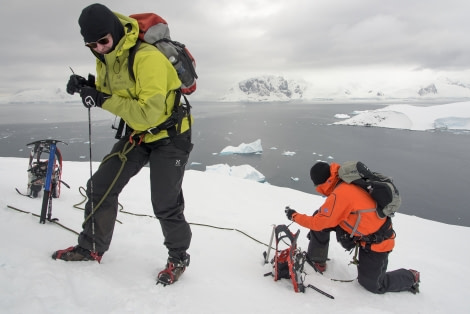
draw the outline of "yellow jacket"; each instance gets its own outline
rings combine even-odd
[[[163,54],[155,47],[144,42],[140,45],[133,64],[133,71],[136,77],[135,81],[129,76],[128,65],[129,50],[135,45],[138,38],[139,28],[136,20],[118,13],[114,12],[123,25],[125,35],[110,53],[103,55],[96,54],[96,69],[97,73],[96,84],[97,90],[112,96],[103,103],[102,108],[120,117],[132,128],[137,132],[143,132],[164,122],[171,115],[175,99],[175,91],[182,85],[173,66]],[[149,143],[169,136],[166,130],[154,135],[147,133],[142,141]],[[184,118],[181,124],[181,132],[187,131],[190,126],[188,118]]]

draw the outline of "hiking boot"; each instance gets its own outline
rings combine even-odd
[[[414,283],[413,284],[409,290],[411,292],[414,294],[421,292],[419,290],[420,276],[420,272],[417,271],[412,269],[409,269],[409,270],[413,275],[414,279]]]
[[[100,262],[103,255],[103,253],[92,252],[77,245],[77,246],[67,248],[67,249],[57,251],[52,254],[52,258],[56,260],[58,259],[66,261],[90,261],[95,260]]]
[[[178,259],[173,257],[169,257],[167,261],[166,268],[160,272],[157,277],[157,284],[160,283],[164,286],[172,284],[178,280],[185,270],[188,265],[189,267],[190,259],[190,255],[186,253],[182,259]]]
[[[306,260],[307,262],[315,271],[320,273],[321,274],[326,271],[326,262],[315,262],[311,260],[307,257]]]

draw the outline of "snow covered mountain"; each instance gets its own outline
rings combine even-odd
[[[228,94],[222,97],[222,100],[227,101],[237,101],[241,100],[252,101],[284,101],[302,99],[304,95],[304,91],[306,90],[308,85],[305,81],[299,80],[300,81],[289,80],[281,76],[261,76],[259,77],[255,77],[239,82],[236,87],[231,88]]]
[[[384,81],[379,82],[373,79],[344,81],[336,80],[332,83],[325,80],[319,80],[314,82],[305,80],[301,78],[292,79],[281,76],[269,75],[264,75],[243,80],[237,83],[227,91],[214,96],[210,100],[217,100],[225,102],[236,102],[240,101],[255,102],[327,100],[331,101],[366,100],[400,100],[443,99],[458,100],[470,98],[470,82],[465,82],[461,80],[445,77],[435,78],[423,81],[403,82],[396,83]],[[81,102],[79,95],[70,95],[60,88],[51,88],[49,89],[22,90],[13,94],[0,96],[0,104],[33,103]],[[206,100],[197,95],[197,100]]]
[[[437,94],[438,92],[436,87],[435,84],[430,84],[429,86],[421,88],[418,92],[419,95],[422,96],[433,94]]]
[[[470,98],[470,84],[444,77],[438,78],[430,82],[422,82],[381,85],[373,80],[369,82],[352,81],[350,82],[339,82],[336,84],[317,84],[308,82],[302,79],[298,80],[290,79],[280,76],[258,76],[240,82],[219,99],[225,101],[279,101],[302,100],[353,100],[362,99],[375,100],[398,99],[461,99]]]

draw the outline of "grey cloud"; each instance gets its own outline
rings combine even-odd
[[[359,67],[404,66],[420,69],[443,70],[468,70],[470,66],[470,43],[467,38],[470,22],[466,15],[470,8],[470,4],[467,0],[391,1],[361,0],[290,0],[257,1],[253,0],[227,1],[194,0],[162,1],[143,0],[136,3],[125,1],[102,1],[113,10],[126,14],[151,11],[159,13],[169,22],[173,38],[187,44],[196,58],[202,85],[216,89],[251,75],[282,72],[311,71],[318,69]],[[9,92],[27,82],[36,82],[38,86],[63,86],[62,80],[67,77],[68,66],[93,72],[94,60],[84,47],[77,23],[80,12],[90,1],[78,1],[46,0],[42,1],[7,1],[8,10],[0,10],[1,41],[3,45],[0,51],[0,93]]]

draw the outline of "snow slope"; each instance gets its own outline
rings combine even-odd
[[[307,282],[335,296],[334,301],[311,289],[299,294],[294,293],[290,281],[284,279],[277,282],[263,275],[271,270],[271,264],[264,265],[262,255],[266,246],[237,231],[217,228],[237,229],[263,243],[268,243],[273,224],[288,224],[283,208],[288,205],[300,212],[311,213],[323,202],[321,197],[292,190],[227,176],[190,170],[186,172],[184,185],[187,218],[192,224],[191,264],[181,279],[172,286],[155,285],[155,277],[164,265],[167,258],[159,225],[155,218],[119,213],[112,245],[100,264],[93,262],[64,262],[51,259],[52,251],[76,244],[76,234],[52,223],[39,224],[39,217],[9,209],[7,204],[35,214],[40,212],[41,200],[27,198],[16,193],[15,188],[26,190],[26,158],[1,158],[0,159],[0,233],[0,307],[4,313],[272,313],[444,313],[467,313],[470,309],[470,270],[467,265],[470,254],[468,248],[469,228],[444,224],[401,214],[393,220],[398,237],[396,248],[390,257],[389,271],[401,267],[418,269],[422,273],[421,294],[414,295],[408,292],[374,295],[362,288],[357,281],[342,283],[330,279],[354,279],[357,274],[354,266],[348,264],[352,257],[333,241],[330,246],[330,259],[327,272],[322,276],[307,266]],[[53,217],[58,218],[60,223],[79,232],[84,212],[72,206],[84,200],[77,189],[85,185],[89,172],[89,162],[66,162],[64,164],[63,180],[71,186],[71,190],[63,189],[61,197],[53,201]],[[152,216],[148,183],[148,168],[144,168],[126,187],[120,198],[124,211]],[[291,231],[301,230],[299,246],[305,250],[307,246],[306,229],[293,225]]]

